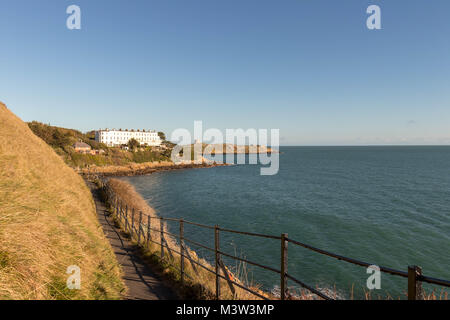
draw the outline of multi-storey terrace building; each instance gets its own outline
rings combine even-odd
[[[130,139],[134,138],[136,140],[142,145],[155,146],[160,146],[162,142],[156,131],[150,130],[124,130],[120,129],[118,130],[114,129],[110,130],[106,129],[104,130],[100,130],[95,132],[95,140],[98,142],[103,143],[110,147],[117,146],[126,145]]]

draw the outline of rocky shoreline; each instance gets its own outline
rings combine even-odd
[[[81,175],[96,175],[105,177],[109,177],[113,176],[117,177],[124,176],[131,176],[146,175],[162,171],[180,170],[185,169],[205,168],[209,168],[221,166],[228,166],[228,164],[220,163],[208,163],[196,164],[192,163],[186,164],[175,164],[171,162],[163,162],[161,163],[149,163],[137,164],[133,163],[129,165],[125,166],[119,166],[91,167],[78,170]]]

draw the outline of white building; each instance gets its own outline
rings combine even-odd
[[[103,143],[110,147],[117,146],[126,145],[130,139],[134,138],[136,140],[142,145],[155,146],[160,146],[162,142],[156,131],[148,130],[118,130],[114,129],[110,130],[106,129],[104,130],[100,130],[95,132],[95,140],[98,142]]]

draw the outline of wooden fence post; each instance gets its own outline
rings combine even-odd
[[[423,298],[422,293],[422,285],[420,281],[418,281],[417,277],[421,275],[422,275],[422,270],[420,267],[416,266],[408,266],[408,300],[420,300]]]
[[[185,283],[184,282],[184,223],[183,219],[180,219],[179,224],[180,231],[179,229],[180,235],[180,254],[181,252],[180,259],[181,279],[181,284]]]
[[[219,229],[218,225],[215,225],[215,272],[216,280],[216,300],[220,300],[220,276],[219,278],[220,266],[219,264],[220,258],[219,252],[220,246]]]
[[[161,253],[161,259],[165,258],[164,257],[164,238],[163,231],[164,233],[163,228],[163,217],[161,217],[160,220],[160,237]]]
[[[139,214],[138,229],[138,244],[140,244],[141,240],[141,233],[142,217],[142,213],[140,210]]]
[[[131,240],[133,239],[134,229],[134,222],[135,210],[136,209],[132,208],[131,213],[131,229],[130,227]]]
[[[125,232],[127,232],[128,226],[128,206],[126,203],[125,208]]]
[[[286,239],[287,239],[288,235],[287,233],[283,233],[282,235],[281,233],[281,277],[280,292],[281,300],[286,300],[287,280],[286,275],[288,267],[288,250],[287,252],[288,247],[288,243]]]
[[[147,217],[147,248],[150,249],[151,232],[151,218],[149,214]]]

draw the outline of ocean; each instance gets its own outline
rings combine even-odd
[[[375,146],[371,147],[281,147],[279,173],[273,176],[260,176],[260,165],[243,165],[162,172],[149,175],[122,178],[134,185],[136,189],[161,216],[175,218],[236,230],[273,235],[288,234],[289,238],[341,255],[379,265],[406,271],[408,265],[419,265],[427,276],[450,280],[450,146]],[[366,283],[369,275],[366,269],[289,244],[288,249],[288,273],[311,286],[330,289],[343,298],[362,298],[367,290]],[[221,250],[279,270],[280,266],[280,241],[221,232]],[[381,297],[405,298],[408,279],[381,274],[381,289],[371,291],[372,298]],[[247,281],[260,285],[267,290],[276,290],[280,282],[280,275],[255,267],[245,266]],[[185,226],[186,237],[214,248],[214,232],[193,226]],[[213,257],[207,250],[190,246],[202,256],[214,262]],[[230,269],[242,269],[243,265],[224,258]],[[178,233],[178,225],[169,223],[169,231]],[[289,281],[289,286],[295,291],[295,284]],[[436,287],[426,286],[429,291]],[[442,288],[436,288],[438,295]]]

